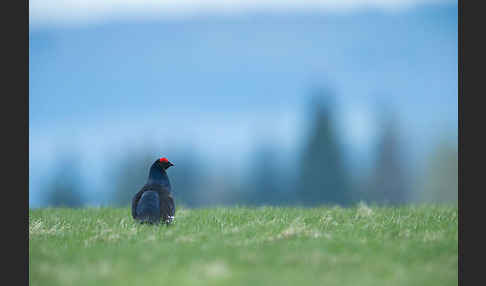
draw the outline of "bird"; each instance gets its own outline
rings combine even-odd
[[[174,199],[171,192],[171,185],[166,170],[172,166],[174,166],[167,158],[163,157],[163,158],[158,159],[151,165],[148,178],[145,184],[133,197],[131,210],[133,219],[142,223],[155,224],[162,222],[166,223],[168,225],[173,222],[175,215],[175,206]]]

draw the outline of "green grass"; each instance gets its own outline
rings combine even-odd
[[[178,209],[175,224],[169,227],[142,225],[133,222],[128,208],[39,209],[29,210],[29,285],[300,285],[458,285],[458,207],[440,206],[408,206],[396,208],[371,207],[359,205],[353,208],[326,207],[318,208],[242,208]]]

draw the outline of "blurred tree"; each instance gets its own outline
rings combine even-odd
[[[279,170],[277,164],[277,155],[275,149],[268,145],[263,144],[254,152],[255,160],[254,159],[255,164],[250,165],[251,183],[250,190],[247,190],[247,198],[246,202],[252,205],[274,205],[280,203],[283,199],[282,197],[283,193],[282,178],[279,174]]]
[[[79,161],[71,155],[62,155],[57,161],[57,166],[54,167],[54,174],[45,187],[45,202],[47,206],[58,207],[79,207],[83,205],[84,201],[81,191],[81,175],[79,167],[78,168]]]
[[[369,177],[368,190],[365,195],[365,200],[381,204],[385,203],[396,204],[404,203],[408,201],[410,197],[408,185],[404,170],[404,163],[400,156],[403,155],[400,144],[399,127],[397,121],[391,112],[384,112],[380,122],[381,126],[380,130],[382,131],[378,140],[377,158],[374,169]]]
[[[170,171],[169,177],[171,181],[173,191],[176,203],[184,205],[188,207],[199,207],[202,202],[200,197],[205,192],[202,188],[203,176],[202,174],[203,168],[201,161],[196,153],[194,152],[195,148],[188,148],[176,154],[177,161],[172,162],[176,165]]]
[[[458,152],[457,147],[446,141],[439,143],[428,159],[427,165],[425,170],[424,175],[421,179],[421,191],[419,197],[422,201],[428,202],[445,203],[457,203],[458,199]]]
[[[126,206],[131,204],[132,197],[141,189],[146,182],[149,174],[149,170],[154,161],[157,159],[156,152],[151,152],[152,148],[142,148],[140,149],[132,150],[122,153],[124,154],[117,163],[111,166],[111,175],[114,183],[113,188],[111,191],[112,197],[112,204],[120,206]]]
[[[306,147],[304,148],[302,157],[299,163],[302,164],[298,186],[296,186],[296,191],[299,195],[298,200],[306,205],[331,204],[335,204],[346,205],[352,203],[351,189],[348,183],[349,181],[342,157],[337,134],[334,129],[334,124],[332,116],[333,107],[331,95],[330,91],[325,89],[318,89],[311,102],[311,107],[313,110],[311,128]]]

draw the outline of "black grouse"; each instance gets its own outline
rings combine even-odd
[[[132,200],[132,217],[142,223],[148,223],[153,224],[162,221],[167,224],[171,223],[174,218],[175,212],[175,206],[171,191],[171,187],[166,170],[170,167],[174,165],[165,158],[160,158],[153,163],[150,169],[147,183],[142,187],[140,191],[136,193]]]

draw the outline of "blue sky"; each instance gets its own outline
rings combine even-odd
[[[191,10],[199,1],[190,1],[178,8],[160,7],[150,1],[146,4],[155,9],[150,13],[139,7],[132,13],[127,13],[132,2],[126,0],[126,6],[110,10],[108,5],[98,7],[89,1],[97,17],[91,16],[73,1],[71,9],[50,9],[47,4],[57,1],[33,2],[31,13],[29,67],[29,92],[31,205],[36,199],[36,183],[46,176],[58,150],[63,148],[81,151],[88,178],[100,176],[104,158],[115,156],[127,146],[164,142],[160,149],[171,150],[181,146],[196,148],[204,159],[210,160],[218,167],[240,169],[246,166],[248,155],[260,141],[275,143],[286,157],[295,156],[306,131],[308,96],[314,86],[329,86],[336,94],[338,105],[336,111],[343,140],[354,158],[369,158],[375,133],[374,120],[383,106],[390,106],[398,112],[403,127],[405,148],[411,158],[421,158],[442,135],[453,139],[457,133],[457,3],[447,1],[418,4],[414,1],[392,1],[384,6],[381,1],[349,1],[346,9],[333,6],[331,1],[307,1],[303,8],[291,10],[293,1],[283,8],[268,9],[273,5],[229,9],[215,0],[213,8]],[[71,22],[66,16],[66,12],[73,13]],[[181,13],[168,13],[174,9]]]

